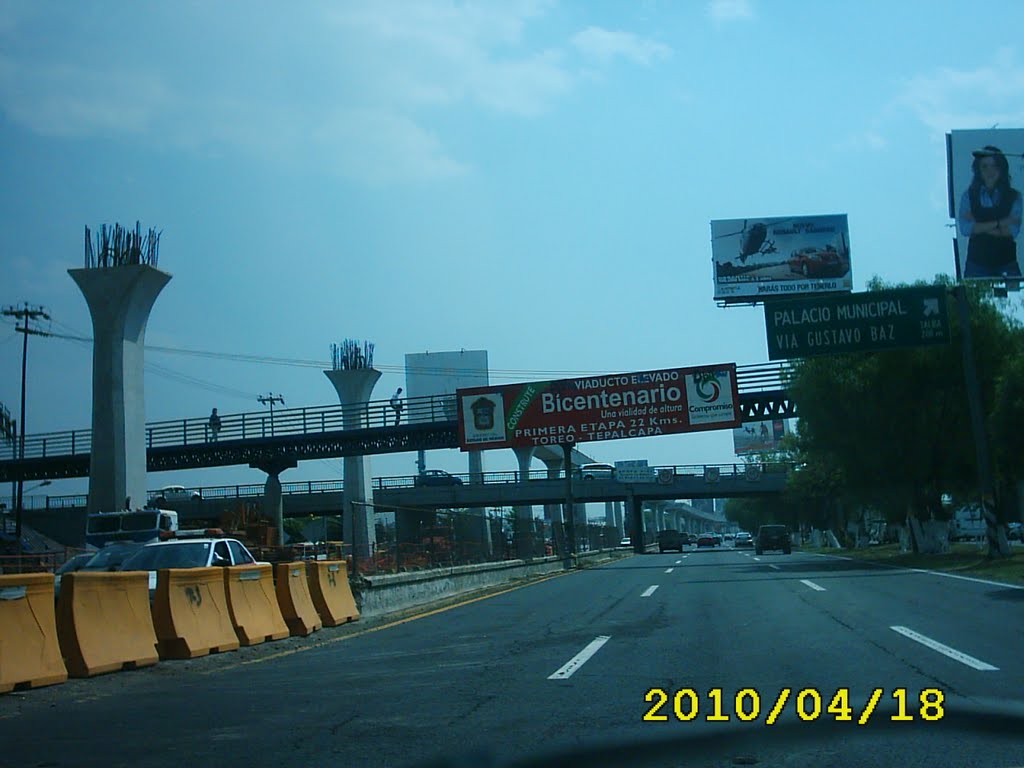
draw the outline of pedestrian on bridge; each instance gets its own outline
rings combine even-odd
[[[218,434],[222,426],[220,417],[219,417],[217,408],[213,408],[208,422],[210,436],[212,441],[216,442],[218,438]]]
[[[401,418],[401,413],[403,408],[403,404],[400,396],[403,390],[399,387],[390,400],[390,405],[395,412],[395,426],[398,426]]]

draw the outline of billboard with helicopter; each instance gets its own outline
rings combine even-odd
[[[853,290],[847,215],[831,215],[711,221],[712,259],[714,269],[715,299],[748,302],[771,296],[840,292]]]
[[[956,220],[957,248],[957,275],[965,280],[988,280],[1019,277],[1022,270],[1017,246],[1021,234],[1022,212],[1021,180],[1024,176],[1024,129],[991,129],[987,130],[959,130],[947,135],[947,154],[950,216]]]

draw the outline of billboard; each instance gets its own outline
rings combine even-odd
[[[782,439],[789,431],[786,420],[778,419],[755,422],[746,422],[741,426],[733,429],[734,451],[736,455],[770,452],[781,450]]]
[[[515,384],[495,387],[460,389],[457,394],[460,447],[465,450],[569,444],[719,429],[730,429],[740,424],[735,363],[685,368],[678,368]]]
[[[853,290],[847,215],[835,215],[712,221],[711,226],[715,292],[715,300],[747,301],[762,299],[767,296],[793,295]]]
[[[1021,222],[1021,197],[1020,186],[1024,181],[1024,129],[955,130],[947,136],[947,155],[950,216],[956,220],[957,248],[957,275],[963,279],[995,279],[1021,276],[1018,254]]]
[[[409,399],[427,397],[454,396],[458,389],[485,386],[489,384],[488,353],[483,350],[462,350],[453,352],[415,353],[405,355],[406,389],[405,396]],[[430,421],[433,415],[426,409],[412,409],[409,414],[409,422]],[[450,419],[456,419],[456,411],[453,398],[451,405]]]

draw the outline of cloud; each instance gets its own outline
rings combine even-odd
[[[0,112],[26,129],[47,137],[126,139],[205,154],[247,153],[286,166],[324,167],[340,175],[374,183],[453,179],[472,171],[458,156],[459,146],[432,128],[455,111],[495,113],[530,120],[556,109],[560,99],[589,76],[567,53],[573,49],[604,63],[623,60],[647,64],[672,54],[668,46],[625,32],[589,27],[565,43],[532,41],[530,33],[551,7],[547,0],[503,0],[499,3],[454,3],[449,0],[355,3],[307,2],[282,11],[267,0],[252,0],[253,11],[243,17],[219,4],[134,5],[122,14],[123,26],[134,31],[118,41],[116,57],[97,51],[96,36],[106,31],[106,11],[74,3],[59,14],[36,13],[30,0],[21,3],[19,13],[3,14],[0,4]]]
[[[987,128],[997,123],[1004,126],[1018,125],[1024,122],[1024,68],[1016,60],[1014,52],[1010,49],[1002,49],[996,52],[992,62],[971,70],[942,68],[933,73],[914,77],[904,82],[897,104],[909,109],[918,119],[934,131],[942,134],[955,129]]]
[[[755,15],[750,0],[711,0],[708,5],[708,15],[716,22],[728,22],[753,19]]]
[[[596,27],[589,27],[572,37],[572,44],[584,55],[603,61],[608,61],[620,56],[641,64],[649,65],[656,59],[668,58],[672,53],[672,49],[666,45],[626,32],[611,31]]]
[[[341,109],[319,124],[314,135],[314,142],[325,150],[324,157],[346,175],[373,184],[384,184],[402,181],[417,181],[463,176],[470,169],[447,155],[439,139],[409,118],[389,113],[363,109],[347,110]]]
[[[881,151],[887,149],[889,145],[888,140],[877,131],[869,129],[849,136],[845,139],[836,145],[836,149],[841,150],[872,151]]]
[[[170,95],[159,79],[151,74],[132,70],[114,70],[108,67],[76,66],[60,63],[35,66],[6,57],[0,57],[0,94],[3,108],[13,120],[44,136],[80,136],[138,134],[150,127],[155,116],[170,103]]]

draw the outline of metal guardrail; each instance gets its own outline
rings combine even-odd
[[[717,470],[719,478],[747,476],[749,466],[756,466],[761,474],[786,473],[795,465],[785,462],[750,464],[737,463],[727,464],[704,464],[670,465],[651,467],[655,471],[668,469],[672,471],[673,476],[703,477],[708,469]],[[524,474],[517,471],[483,472],[478,476],[465,473],[450,475],[468,485],[478,477],[480,483],[487,485],[510,484],[527,481],[564,479],[564,472],[551,473],[545,469],[537,469]],[[238,484],[234,485],[186,488],[184,493],[198,492],[202,500],[220,500],[236,498],[260,498],[264,492],[264,484]],[[24,509],[54,509],[84,507],[87,503],[87,494],[71,494],[56,496],[24,496]],[[344,480],[287,481],[281,484],[282,495],[289,495],[343,492]],[[386,490],[417,487],[418,475],[373,478],[373,489]],[[151,499],[158,498],[161,491],[152,491],[147,495]],[[14,499],[1,499],[12,509]]]
[[[352,406],[330,405],[252,412],[221,415],[221,427],[215,435],[209,428],[208,417],[153,422],[146,426],[146,448],[172,447],[284,436],[319,434],[344,430],[392,427],[396,424],[395,413],[388,400],[379,400]],[[75,430],[25,435],[24,459],[86,455],[91,452],[91,429]],[[402,422],[406,424],[452,422],[457,419],[457,404],[454,394],[403,400]],[[737,384],[740,395],[780,390],[785,388],[790,369],[787,363],[768,363],[737,367]],[[16,445],[12,442],[0,445],[0,460],[16,461]]]

